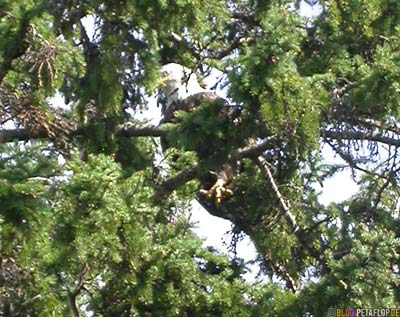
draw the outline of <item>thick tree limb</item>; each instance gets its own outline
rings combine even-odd
[[[357,125],[362,126],[370,130],[377,129],[381,131],[385,130],[386,131],[391,132],[395,134],[400,135],[400,127],[394,122],[381,122],[383,121],[368,118],[364,118],[360,117],[361,118],[355,118],[350,122]]]
[[[155,192],[155,198],[158,202],[163,199],[176,189],[189,181],[194,179],[199,176],[200,169],[198,165],[195,165],[182,170],[174,175],[165,180],[165,181],[156,187]]]
[[[11,45],[5,51],[3,54],[3,60],[0,66],[0,85],[3,80],[11,66],[12,61],[25,53],[28,47],[28,43],[25,43],[25,38],[28,31],[29,25],[29,18],[26,14],[21,20],[20,25],[11,42]]]
[[[321,136],[326,139],[339,140],[361,140],[377,142],[397,147],[400,147],[400,138],[386,136],[381,132],[357,131],[344,131],[328,130],[321,130]],[[148,136],[159,137],[167,135],[167,131],[160,126],[150,125],[145,125],[137,123],[128,122],[117,126],[117,135],[124,137],[135,137]],[[0,143],[5,143],[15,141],[27,141],[31,139],[47,138],[45,131],[39,131],[34,134],[29,133],[25,128],[17,128],[15,129],[0,129]],[[267,149],[273,140],[267,139],[266,140],[258,144],[240,150],[235,154],[241,157],[250,157],[252,153],[256,153],[264,148]],[[70,133],[71,136],[80,135],[84,128],[78,128]]]
[[[126,124],[122,124],[117,127],[117,134],[118,136],[127,137],[133,137],[148,136],[157,137],[166,136],[167,134],[168,133],[159,126],[156,126],[152,125],[144,126],[140,124],[128,123],[124,123]]]
[[[69,292],[68,295],[68,301],[70,305],[71,309],[72,316],[75,317],[80,317],[80,314],[79,309],[76,302],[76,296]]]
[[[276,137],[275,136],[271,136],[260,142],[255,144],[250,145],[244,148],[240,149],[232,154],[232,158],[230,159],[236,159],[249,158],[254,156],[258,156],[261,153],[267,150],[272,148],[276,141]]]
[[[46,137],[45,133],[36,135],[34,136],[30,135],[26,129],[3,129],[1,130],[0,131],[0,143],[6,143],[16,141],[27,141],[31,139],[35,139],[46,138]]]
[[[139,125],[141,124],[125,123],[127,124],[122,124],[117,127],[117,135],[123,137],[135,137],[148,136],[159,137],[164,136],[167,134],[165,130],[158,126],[151,125],[147,126]],[[0,143],[4,143],[16,141],[28,141],[32,139],[45,139],[49,136],[43,131],[39,131],[33,134],[28,132],[25,128],[17,128],[15,129],[0,129]],[[68,133],[72,136],[76,136],[82,134],[84,128],[78,128]]]

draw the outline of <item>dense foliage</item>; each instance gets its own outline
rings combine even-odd
[[[399,280],[400,90],[400,2],[395,0],[321,0],[315,9],[321,12],[312,19],[305,17],[304,8],[311,8],[304,1],[210,0],[148,1],[2,0],[0,10],[0,316],[264,316],[324,316],[330,308],[397,306],[400,302]],[[211,168],[229,162],[238,168],[232,183],[233,195],[218,204],[211,200],[201,202],[211,214],[232,221],[235,238],[242,233],[249,235],[257,250],[265,282],[252,284],[244,280],[245,264],[240,258],[228,257],[202,245],[202,241],[192,232],[189,218],[190,202],[198,196],[199,180]],[[178,122],[154,126],[140,120],[140,111],[147,109],[149,96],[157,92],[160,65],[171,62],[181,63],[206,78],[220,71],[214,86],[226,91],[227,99],[240,113],[232,124],[218,117],[212,104],[204,104],[191,113],[177,113]],[[360,190],[348,200],[326,206],[320,203],[318,185],[343,170],[350,171]],[[170,146],[160,163],[159,137],[168,139]],[[330,148],[341,163],[327,163],[322,155]],[[54,97],[62,95],[67,105],[54,104]]]

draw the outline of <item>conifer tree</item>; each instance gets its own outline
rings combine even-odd
[[[399,281],[400,83],[400,2],[391,0],[334,0],[314,1],[208,0],[150,1],[2,0],[0,8],[0,316],[280,316],[325,315],[330,308],[393,307],[400,303]],[[190,202],[197,197],[201,177],[216,157],[219,163],[235,163],[238,169],[232,181],[233,195],[217,204],[210,200],[206,211],[231,221],[234,238],[246,233],[256,245],[264,283],[245,282],[246,263],[238,257],[230,258],[202,245],[202,241],[191,231]],[[161,65],[172,62],[182,64],[205,78],[220,71],[215,86],[225,91],[228,102],[241,110],[235,125],[216,120],[210,105],[200,105],[199,111],[177,113],[179,121],[155,126],[141,120],[140,112],[148,108],[150,96],[157,93]],[[350,171],[359,191],[345,201],[322,205],[318,185],[344,170]],[[167,164],[157,164],[159,138],[176,141],[163,155]],[[321,10],[314,18],[307,18],[300,8],[309,5]],[[335,164],[324,159],[328,149],[335,155]],[[65,103],[53,104],[56,96],[64,98]]]

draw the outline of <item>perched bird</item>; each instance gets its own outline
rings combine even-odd
[[[170,122],[179,122],[179,119],[174,115],[175,111],[180,110],[188,112],[195,110],[204,103],[213,104],[217,110],[217,114],[227,121],[231,120],[229,105],[225,99],[220,97],[214,92],[208,91],[201,87],[194,72],[190,69],[179,64],[172,63],[161,66],[159,84],[163,94],[162,109],[163,118],[161,123]],[[201,177],[202,189],[198,192],[201,196],[213,201],[217,206],[221,203],[223,199],[233,195],[233,191],[227,187],[230,183],[234,174],[232,166],[227,163],[222,163],[215,170],[211,170],[203,177]],[[212,140],[203,138],[200,144],[193,144],[194,148],[203,153],[198,153],[199,157],[206,154],[200,149],[211,148]]]
[[[198,93],[202,93],[206,91],[198,82],[196,74],[191,70],[179,64],[175,63],[170,63],[161,67],[160,72],[160,86],[161,86],[166,99],[166,103],[165,104],[166,110],[174,103],[178,101],[182,101],[188,97],[194,95]]]
[[[319,1],[320,0],[305,0],[305,2],[311,6],[312,6],[316,5]]]
[[[216,101],[228,105],[225,99],[221,98],[215,92],[208,91],[201,86],[197,79],[197,75],[192,70],[177,63],[170,63],[161,67],[160,72],[159,86],[161,87],[162,93],[162,97],[160,102],[162,105],[163,122],[169,122],[174,121],[174,112],[177,110],[189,111],[198,107],[204,101],[212,102]]]

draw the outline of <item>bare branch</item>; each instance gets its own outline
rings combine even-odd
[[[375,176],[379,178],[385,179],[388,177],[384,174],[378,173],[368,169],[364,168],[358,164],[357,160],[353,158],[350,154],[345,153],[339,146],[335,146],[332,142],[328,141],[327,140],[327,144],[331,147],[333,151],[339,155],[341,159],[343,159],[353,171],[353,179],[354,177],[354,170],[357,170],[363,173]]]
[[[279,190],[279,189],[275,181],[271,171],[269,167],[269,163],[261,156],[257,156],[257,164],[270,184],[278,200],[280,208],[285,219],[291,231],[291,232],[295,233],[299,231],[299,227],[293,215],[290,211],[289,205],[287,204]]]
[[[273,148],[274,145],[276,141],[276,137],[275,136],[271,136],[260,142],[255,144],[252,144],[237,151],[232,154],[231,157],[232,161],[234,159],[251,158],[249,157],[257,156],[261,153],[269,149]]]
[[[320,135],[324,138],[339,140],[362,140],[378,142],[397,147],[400,147],[400,138],[396,138],[383,135],[380,131],[369,131],[371,132],[363,131],[350,131],[348,130],[342,131],[326,130],[322,130]]]
[[[73,317],[79,317],[80,315],[79,309],[77,303],[76,304],[76,299],[78,295],[84,286],[85,278],[86,275],[89,270],[89,265],[86,263],[84,263],[79,273],[78,279],[74,290],[70,291],[68,291],[68,299],[70,304]]]
[[[197,60],[202,60],[203,58],[203,57],[199,52],[198,48],[197,48],[191,43],[177,34],[173,32],[172,32],[169,37],[169,39],[173,42],[178,45],[184,45],[196,59]]]
[[[273,191],[275,194],[278,201],[282,216],[283,216],[290,230],[295,236],[299,242],[307,252],[321,264],[325,266],[321,253],[313,247],[308,235],[305,230],[300,227],[297,223],[295,217],[290,210],[290,207],[283,197],[275,181],[272,173],[269,167],[269,163],[261,156],[257,156],[256,162],[262,172],[271,186]]]
[[[35,301],[51,294],[63,292],[67,292],[66,291],[64,288],[59,288],[61,289],[56,289],[45,292],[40,294],[40,293],[24,301],[21,305],[21,307],[26,307],[33,303]]]

